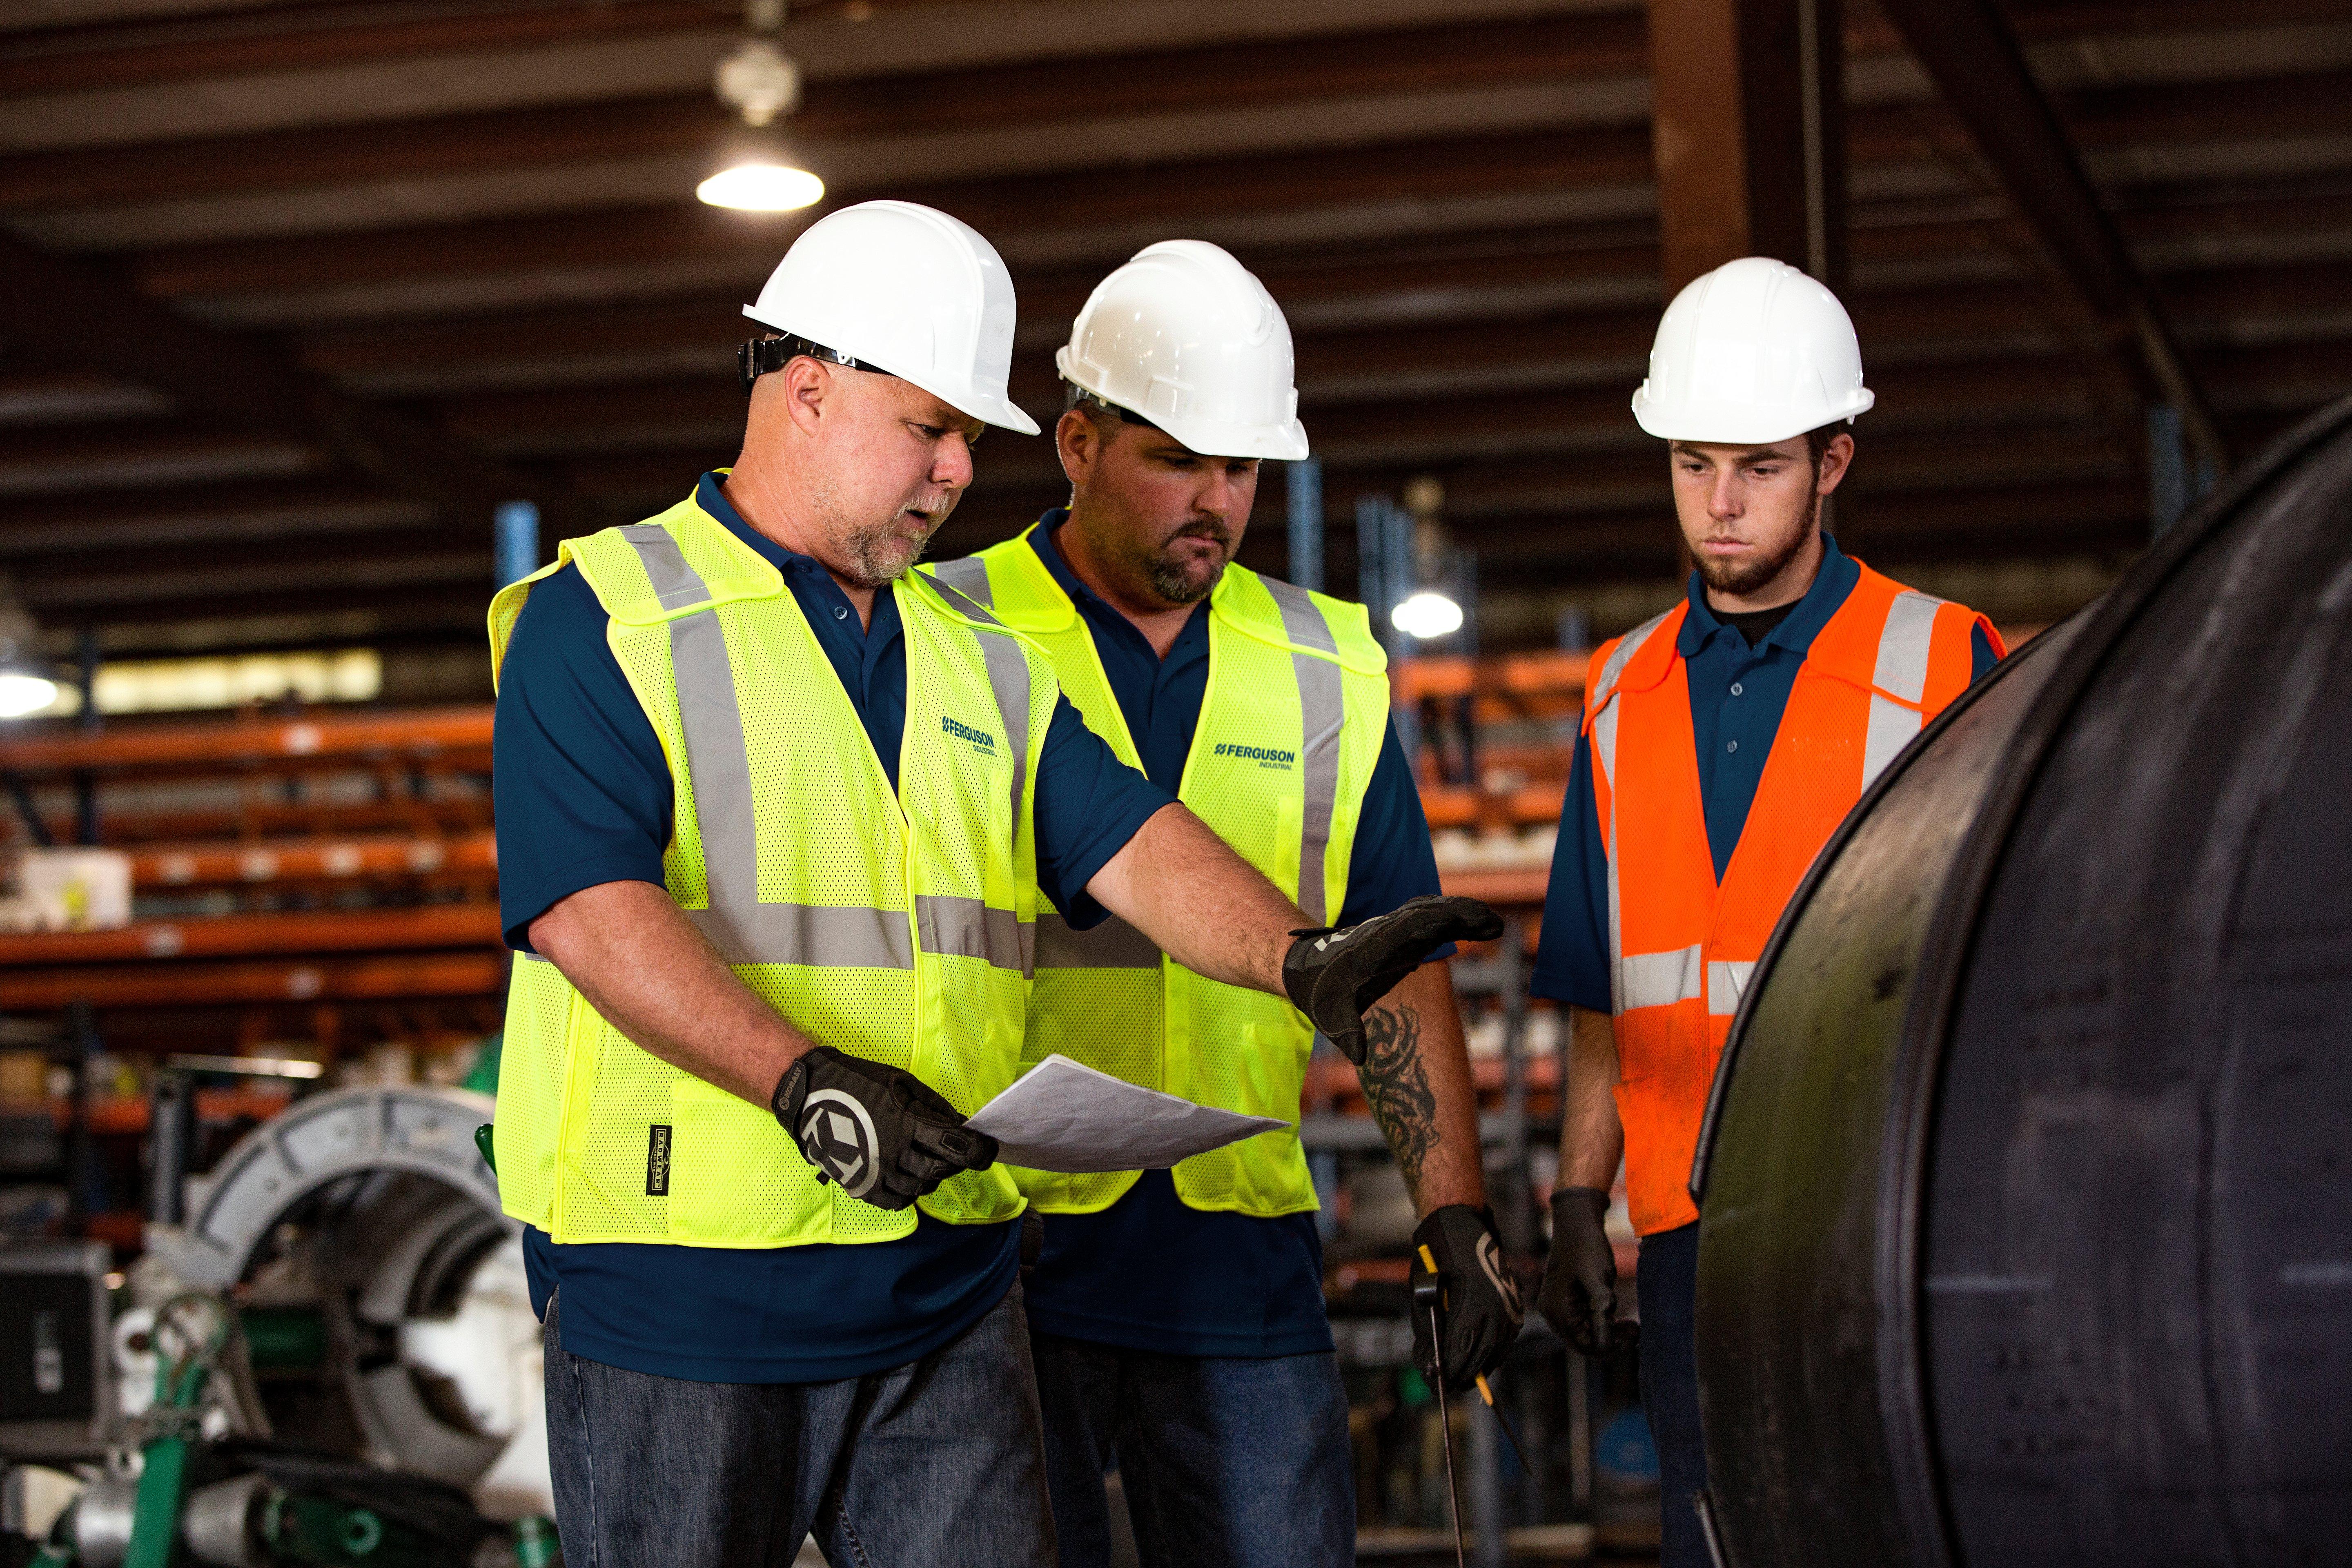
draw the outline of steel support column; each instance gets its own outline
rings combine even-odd
[[[1694,278],[1741,255],[1765,255],[1797,265],[1843,294],[1845,285],[1847,159],[1845,151],[1843,0],[1648,0],[1654,90],[1654,145],[1658,181],[1664,279],[1667,298]]]

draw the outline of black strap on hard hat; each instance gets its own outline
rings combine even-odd
[[[792,333],[749,341],[739,345],[737,357],[741,385],[747,397],[760,376],[781,368],[793,358],[808,356],[828,363],[877,374],[890,374],[840,352]]]
[[[1082,405],[1110,418],[1156,431],[1162,428],[1137,412],[1110,401],[1066,379],[1066,411]]]

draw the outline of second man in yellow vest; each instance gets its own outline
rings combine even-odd
[[[1439,890],[1425,818],[1389,718],[1385,658],[1363,610],[1234,565],[1264,459],[1304,459],[1287,324],[1262,284],[1218,247],[1181,239],[1149,247],[1097,288],[1058,360],[1071,400],[1055,433],[1074,499],[1009,543],[936,569],[938,576],[1043,646],[1066,694],[1123,760],[1171,791],[1320,924],[1343,926]],[[1069,1568],[1108,1561],[1106,1473],[1117,1468],[1145,1564],[1351,1564],[1355,1511],[1346,1406],[1324,1310],[1316,1193],[1294,1128],[1186,1161],[1171,1171],[1074,1176],[1014,1173],[1045,1222],[1044,1253],[1026,1287],[1062,1561]],[[1118,920],[1079,933],[1049,910],[1041,914],[1026,1058],[1057,1051],[1133,1082],[1217,1106],[1297,1121],[1314,1032],[1281,1000],[1196,974]],[[1497,1364],[1517,1333],[1521,1310],[1486,1211],[1472,1084],[1447,966],[1432,961],[1405,978],[1369,1015],[1361,1081],[1406,1180],[1445,1285],[1444,1371],[1461,1383]],[[1435,1356],[1425,1327],[1416,1353]]]

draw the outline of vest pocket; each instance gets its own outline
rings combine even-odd
[[[766,1247],[831,1239],[829,1203],[809,1167],[771,1111],[693,1076],[681,1073],[673,1092],[674,1120],[666,1143],[668,1237],[680,1244],[723,1247]],[[657,1169],[662,1158],[649,1136],[645,1185],[655,1186],[665,1173]]]

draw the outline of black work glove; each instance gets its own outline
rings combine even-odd
[[[823,1181],[839,1182],[845,1194],[887,1210],[903,1209],[960,1172],[986,1169],[999,1152],[996,1139],[968,1130],[953,1106],[909,1072],[818,1047],[797,1059],[781,1079],[772,1098],[772,1109]]]
[[[1519,1289],[1501,1256],[1491,1211],[1456,1204],[1433,1210],[1415,1230],[1411,1281],[1420,1288],[1413,1314],[1413,1361],[1426,1377],[1438,1371],[1437,1350],[1442,1344],[1445,1382],[1461,1388],[1503,1363],[1520,1331],[1524,1316]],[[1419,1304],[1433,1276],[1423,1261],[1423,1249],[1433,1258],[1441,1334],[1433,1341],[1428,1309]]]
[[[1633,1345],[1639,1337],[1637,1322],[1615,1318],[1617,1278],[1614,1247],[1606,1233],[1604,1221],[1612,1201],[1609,1193],[1591,1187],[1556,1188],[1550,1198],[1554,1232],[1538,1302],[1548,1321],[1577,1352],[1598,1358]]]
[[[1392,911],[1344,929],[1307,928],[1297,930],[1282,968],[1285,988],[1297,1008],[1355,1065],[1361,1066],[1367,1050],[1362,1015],[1424,961],[1432,950],[1450,941],[1489,941],[1502,933],[1503,921],[1486,904],[1469,898],[1425,896],[1412,900]]]

